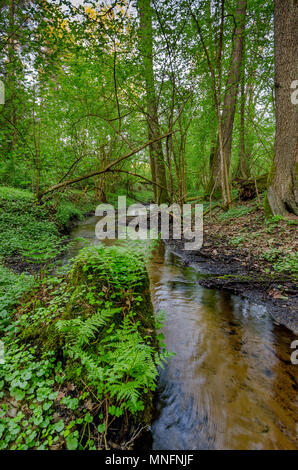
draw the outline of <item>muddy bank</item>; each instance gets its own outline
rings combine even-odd
[[[265,304],[268,311],[276,323],[286,326],[293,332],[298,333],[298,293],[297,284],[293,278],[284,274],[266,274],[260,268],[260,260],[255,258],[252,254],[242,252],[227,246],[218,247],[218,240],[209,235],[200,251],[184,251],[184,240],[170,240],[166,242],[167,246],[175,253],[179,255],[187,265],[196,265],[202,273],[202,277],[198,281],[201,285],[210,288],[224,289],[228,291],[258,303]]]

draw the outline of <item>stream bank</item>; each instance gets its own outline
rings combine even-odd
[[[0,449],[53,449],[130,449],[152,419],[153,407],[152,401],[158,374],[157,367],[166,356],[163,345],[159,350],[159,339],[155,331],[160,321],[154,316],[150,296],[149,283],[143,252],[129,247],[88,247],[80,253],[69,243],[69,237],[83,218],[84,209],[80,210],[66,200],[55,208],[50,204],[41,207],[36,205],[30,192],[1,187],[0,192],[0,214],[2,262],[0,266],[0,339],[4,342],[5,362],[0,364]],[[58,261],[62,262],[67,251],[67,260],[74,257],[72,266],[63,266],[61,272],[57,272]]]
[[[158,373],[157,368],[168,356],[155,331],[160,322],[154,314],[150,298],[149,282],[142,252],[125,247],[116,246],[106,247],[100,245],[96,247],[86,247],[72,261],[71,267],[63,267],[64,274],[47,277],[27,295],[11,314],[10,321],[1,332],[5,347],[5,361],[0,370],[0,400],[1,408],[0,425],[1,449],[67,449],[72,450],[131,449],[135,441],[151,422],[153,411],[153,399]]]
[[[262,205],[251,201],[236,205],[229,211],[219,214],[210,214],[204,217],[204,240],[203,247],[198,251],[184,251],[184,240],[168,240],[167,245],[189,265],[197,265],[202,273],[208,274],[197,281],[205,287],[223,289],[266,306],[274,321],[285,326],[294,332],[298,332],[298,251],[297,228],[298,218],[294,216],[290,219],[277,216],[270,219],[266,219]]]
[[[242,297],[266,306],[269,313],[277,324],[282,325],[297,334],[298,332],[298,295],[297,284],[294,279],[289,276],[275,273],[270,275],[257,269],[252,256],[250,258],[250,266],[247,262],[247,256],[241,254],[238,250],[232,249],[228,253],[218,248],[218,241],[213,245],[209,238],[208,242],[208,247],[204,247],[199,251],[184,251],[184,241],[170,240],[167,244],[171,250],[179,256],[185,264],[193,267],[197,266],[202,275],[198,281],[203,287],[225,290]]]

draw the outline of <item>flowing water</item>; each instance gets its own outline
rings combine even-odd
[[[163,331],[168,349],[176,354],[160,372],[158,387],[157,406],[157,416],[152,425],[153,449],[159,450],[234,449],[298,449],[297,436],[298,397],[297,392],[297,379],[298,365],[293,365],[290,360],[292,341],[297,338],[288,330],[275,324],[264,307],[219,290],[208,289],[199,285],[200,267],[186,267],[179,258],[161,244],[148,268],[151,285],[152,300],[156,311],[163,310],[166,315]],[[94,231],[97,218],[91,217],[77,226],[72,232],[72,238],[83,237],[91,244],[98,244]],[[67,258],[73,257],[84,244],[77,240],[69,251]]]

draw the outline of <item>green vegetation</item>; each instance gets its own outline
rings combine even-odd
[[[33,277],[29,275],[23,274],[19,275],[14,273],[0,264],[0,324],[7,318],[9,309],[16,304],[17,301],[28,291],[33,287],[34,281]]]
[[[219,215],[219,219],[221,220],[225,220],[235,218],[242,217],[248,215],[251,211],[252,213],[253,208],[249,206],[240,206],[242,205],[233,207],[227,211]]]
[[[76,205],[65,198],[61,198],[57,204],[52,201],[44,204],[40,205],[34,199],[32,194],[27,190],[23,190],[1,186],[0,191],[0,256],[4,259],[14,259],[18,258],[23,261],[29,263],[48,263],[60,254],[64,249],[61,231],[68,227],[73,219],[81,219],[84,212],[94,208],[94,204],[88,202],[83,205]]]
[[[16,267],[24,266],[30,272],[37,263],[36,275],[14,273],[11,269],[0,264],[0,336],[5,346],[5,364],[0,367],[0,449],[53,449],[57,448],[78,449],[106,448],[108,439],[118,440],[109,429],[112,422],[124,440],[132,438],[123,429],[126,420],[146,426],[150,423],[153,393],[156,386],[157,368],[167,356],[161,335],[157,337],[156,330],[160,325],[153,316],[143,246],[128,243],[126,247],[88,248],[82,250],[68,273],[57,277],[48,275],[46,270],[66,246],[61,232],[74,218],[78,219],[95,205],[89,200],[74,204],[65,197],[57,201],[50,200],[40,206],[28,190],[0,187],[1,256],[4,263],[14,262]],[[45,275],[40,276],[42,266]]]
[[[231,240],[231,244],[234,246],[238,246],[240,245],[245,241],[246,237],[243,235],[235,237],[234,236]]]
[[[296,118],[290,98],[289,77],[296,83],[295,43],[291,31],[296,31],[296,2],[285,1],[232,0],[228,2],[169,0],[103,1],[75,0],[9,0],[0,7],[0,331],[6,349],[5,364],[0,366],[0,389],[1,407],[0,436],[2,449],[57,448],[80,449],[100,449],[133,441],[133,429],[136,423],[149,424],[158,367],[167,356],[161,336],[157,334],[158,320],[153,318],[144,254],[150,247],[146,244],[140,249],[136,243],[108,248],[87,248],[81,251],[71,267],[57,272],[57,265],[68,245],[67,234],[73,224],[101,203],[116,204],[118,196],[127,196],[127,203],[202,203],[208,221],[209,246],[212,257],[220,256],[221,241],[234,254],[243,250],[245,267],[259,261],[272,276],[284,273],[288,279],[297,272],[297,256],[294,252],[292,238],[298,213],[295,191],[296,158],[297,150],[292,136],[296,134]],[[288,24],[289,28],[274,27],[274,21]],[[272,92],[277,81],[281,87],[275,97]]]
[[[297,278],[298,272],[298,253],[284,253],[279,256],[278,260],[274,263],[273,268],[278,272],[286,272],[290,274],[291,274]]]
[[[155,330],[157,325],[151,305],[148,280],[142,255],[121,247],[82,249],[67,277],[51,277],[44,281],[33,299],[31,298],[15,312],[13,327],[7,330],[3,340],[6,346],[5,363],[0,370],[2,409],[0,421],[1,447],[13,449],[44,448],[92,449],[98,447],[95,441],[105,447],[111,423],[118,426],[120,433],[122,424],[118,421],[121,416],[147,424],[151,421],[152,394],[156,387],[157,367],[167,357],[161,337],[156,336]]]
[[[54,220],[51,222],[51,214],[50,207],[41,207],[34,203],[32,194],[27,191],[19,189],[0,187],[0,205],[1,209],[0,218],[0,256],[5,257],[14,257],[19,256],[26,261],[37,262],[44,262],[56,256],[61,250],[61,241],[58,227]]]

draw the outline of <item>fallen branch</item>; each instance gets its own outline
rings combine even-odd
[[[173,130],[163,135],[144,144],[136,149],[133,150],[127,154],[120,157],[116,160],[108,164],[104,169],[95,171],[83,176],[78,177],[71,180],[62,182],[55,185],[51,187],[45,191],[38,197],[40,201],[46,194],[73,184],[89,178],[94,176],[108,172],[111,168],[124,160],[139,152],[148,146],[172,134]]]

